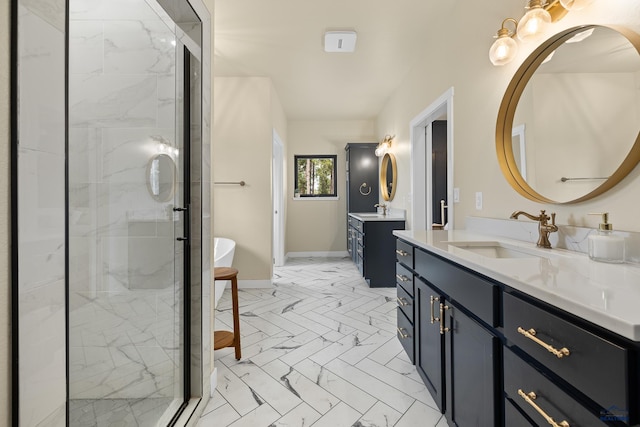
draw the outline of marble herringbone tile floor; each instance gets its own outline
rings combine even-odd
[[[283,427],[287,426],[340,427],[388,426],[403,427],[448,427],[396,337],[396,314],[395,289],[370,289],[360,276],[354,264],[347,258],[295,258],[275,270],[275,287],[271,289],[246,289],[239,292],[243,360],[236,362],[232,348],[215,351],[218,380],[217,391],[205,409],[199,422],[198,427]],[[230,329],[232,323],[230,291],[226,291],[216,310],[216,329]]]

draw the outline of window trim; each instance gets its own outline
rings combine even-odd
[[[313,154],[301,154],[297,155],[294,155],[294,200],[338,200],[337,181],[338,174],[337,167],[337,154],[321,154],[317,155]],[[297,168],[299,159],[308,159],[306,158],[317,159],[333,159],[333,194],[314,194],[308,195],[300,194],[295,198],[295,191],[298,187],[298,172]]]

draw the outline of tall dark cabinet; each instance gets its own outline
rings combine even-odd
[[[378,159],[375,155],[375,149],[378,143],[350,143],[345,146],[346,156],[347,202],[347,213],[354,212],[375,212],[376,208],[373,206],[379,202],[379,178]]]

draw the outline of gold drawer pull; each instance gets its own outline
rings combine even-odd
[[[533,328],[526,330],[521,327],[518,327],[517,331],[521,334],[535,342],[546,349],[548,351],[553,354],[558,358],[562,358],[570,355],[570,350],[564,347],[559,350],[541,340],[535,336],[537,332]]]
[[[404,257],[404,256],[408,256],[409,254],[409,253],[405,251],[400,249],[396,249],[396,254],[397,254]]]
[[[407,282],[411,280],[407,277],[408,276],[396,274],[396,278],[401,281],[403,282]]]
[[[438,298],[431,295],[430,298],[430,323],[433,324],[437,321],[438,321],[441,319],[434,317],[434,302],[438,300]]]
[[[401,338],[405,339],[409,338],[409,335],[402,331],[405,331],[405,328],[403,328],[397,327],[397,330],[400,335]]]
[[[450,329],[449,328],[444,326],[445,322],[445,318],[444,311],[449,309],[450,307],[444,304],[445,303],[440,303],[440,314],[439,318],[440,322],[440,333],[442,336],[446,332],[450,331]]]
[[[397,299],[398,305],[403,306],[405,306],[410,305],[405,298],[397,297]]]
[[[522,389],[518,389],[518,394],[529,404],[541,415],[542,415],[549,424],[554,427],[570,427],[570,424],[565,420],[561,421],[560,423],[556,423],[544,410],[537,405],[534,401],[537,397],[537,396],[533,391],[529,393],[525,393]]]

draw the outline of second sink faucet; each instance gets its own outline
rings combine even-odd
[[[512,219],[517,219],[521,215],[523,215],[534,221],[538,221],[538,225],[539,237],[537,244],[538,247],[549,248],[549,250],[552,246],[549,240],[549,233],[558,231],[558,227],[555,224],[555,213],[551,213],[551,218],[545,214],[546,210],[541,210],[539,216],[534,216],[523,211],[514,211],[510,217]],[[551,224],[547,224],[549,219],[551,219]]]
[[[386,217],[387,211],[388,206],[386,204],[382,203],[383,204],[375,204],[374,207],[377,208],[382,208],[382,215]]]

